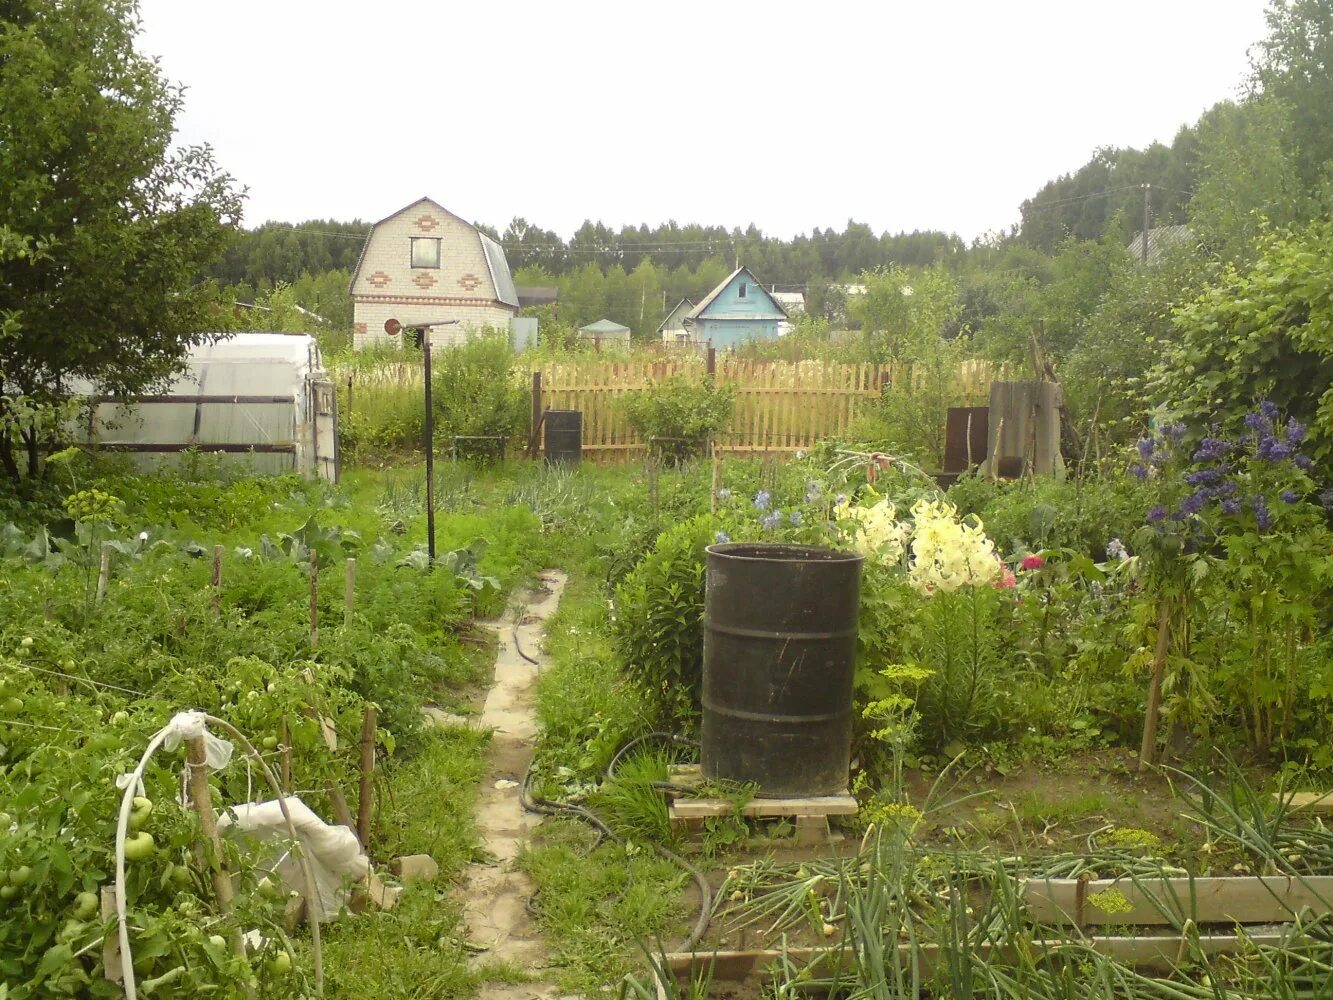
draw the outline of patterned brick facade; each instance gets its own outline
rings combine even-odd
[[[363,251],[351,287],[354,312],[354,346],[359,348],[380,342],[401,342],[402,337],[392,337],[384,331],[384,322],[392,317],[405,325],[429,321],[458,320],[458,325],[436,330],[434,343],[446,344],[464,341],[470,332],[489,327],[506,330],[518,308],[501,301],[478,233],[473,227],[427,199],[407,207],[375,225]],[[411,237],[440,238],[440,268],[411,268]]]

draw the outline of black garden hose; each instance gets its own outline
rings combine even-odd
[[[525,810],[540,814],[569,816],[586,822],[598,832],[599,839],[609,839],[620,845],[625,845],[624,839],[618,835],[597,815],[585,807],[548,799],[533,793],[531,787],[534,775],[535,760],[529,764],[519,790],[520,803]],[[706,933],[711,919],[712,905],[712,890],[705,876],[685,859],[656,842],[649,842],[655,853],[678,866],[693,878],[700,892],[700,912],[693,929],[681,945],[681,951],[693,951]],[[643,736],[621,748],[612,760],[612,768],[632,745],[647,739],[664,737],[691,743],[683,737],[673,737],[669,734],[654,733]]]

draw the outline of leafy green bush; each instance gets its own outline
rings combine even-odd
[[[716,540],[718,520],[705,513],[664,531],[651,551],[616,589],[614,616],[610,624],[615,647],[623,661],[626,674],[643,695],[655,715],[654,725],[671,727],[692,721],[697,715],[702,679],[705,548]]]
[[[530,418],[530,395],[522,379],[514,371],[515,356],[505,336],[498,334],[488,334],[474,338],[466,344],[433,353],[433,395],[437,437],[446,444],[454,436],[504,436],[513,441],[526,434]]]
[[[700,453],[710,437],[729,424],[735,409],[734,388],[729,385],[718,387],[711,375],[696,383],[682,376],[672,376],[641,390],[626,393],[620,402],[632,427],[653,445],[655,452],[675,464],[689,456]]]
[[[947,493],[962,514],[975,514],[981,519],[989,535],[1006,551],[1037,551],[1048,548],[1068,548],[1102,558],[1112,538],[1127,540],[1140,525],[1151,502],[1145,484],[1127,476],[1106,475],[1064,479],[1049,477],[1026,480],[993,482],[978,476],[962,476]]]
[[[1333,222],[1317,222],[1298,232],[1266,241],[1254,266],[1244,271],[1231,266],[1196,299],[1177,310],[1175,321],[1180,339],[1152,375],[1151,392],[1199,434],[1217,422],[1224,433],[1240,433],[1246,413],[1262,399],[1270,400],[1286,414],[1309,426],[1308,453],[1318,462],[1333,459]]]

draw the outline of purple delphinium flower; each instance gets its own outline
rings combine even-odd
[[[1156,441],[1152,438],[1143,438],[1138,441],[1136,447],[1139,455],[1142,460],[1147,461],[1154,453],[1156,446]]]
[[[1269,434],[1261,434],[1256,451],[1256,457],[1266,462],[1278,462],[1284,460],[1290,456],[1292,450],[1289,445]]]
[[[799,510],[793,510],[789,515],[789,519],[792,525],[799,526],[803,523],[803,513]]]
[[[1326,489],[1319,494],[1320,503],[1326,508],[1333,509],[1333,489]]]
[[[1229,515],[1234,515],[1239,513],[1241,509],[1241,501],[1236,498],[1229,498],[1222,501],[1221,508],[1223,513]]]
[[[731,540],[730,536],[725,532],[720,531],[715,534],[715,543],[721,544],[730,542]]]
[[[1308,429],[1307,425],[1301,423],[1293,417],[1288,420],[1285,434],[1287,443],[1293,446],[1301,444],[1305,439]]]
[[[1299,502],[1301,498],[1299,494],[1295,491],[1290,489],[1286,489],[1279,494],[1279,498],[1285,503],[1290,505]]]
[[[805,497],[806,502],[813,502],[819,498],[822,492],[821,484],[816,481],[810,481],[807,486]]]
[[[1149,510],[1147,514],[1147,520],[1150,524],[1159,522],[1165,518],[1167,514],[1166,508],[1161,505],[1156,505]]]
[[[840,494],[835,497],[834,504],[835,507],[840,507],[846,505],[848,502],[848,498],[846,494]]]
[[[1225,457],[1230,447],[1225,439],[1210,436],[1203,439],[1192,457],[1195,462],[1217,461]]]
[[[1127,550],[1122,541],[1118,538],[1112,538],[1108,543],[1106,547],[1107,556],[1123,562],[1130,558]]]
[[[1143,465],[1139,463],[1134,463],[1129,470],[1130,474],[1136,478],[1141,480],[1147,478],[1148,474],[1148,469]]]
[[[1186,428],[1184,424],[1179,422],[1172,422],[1164,425],[1161,429],[1163,435],[1169,440],[1175,443],[1179,443],[1184,437],[1186,432]]]
[[[1298,468],[1305,471],[1309,471],[1313,469],[1314,465],[1313,460],[1302,454],[1298,453],[1292,456],[1292,463]]]
[[[1244,423],[1246,427],[1253,431],[1263,431],[1268,429],[1269,422],[1261,412],[1250,412],[1245,415],[1244,419]]]
[[[1184,475],[1184,480],[1187,484],[1197,486],[1209,486],[1214,485],[1222,481],[1229,471],[1228,466],[1222,466],[1200,469]]]
[[[754,500],[754,506],[761,511],[767,511],[771,503],[771,493],[767,490],[760,490],[757,494]]]
[[[1277,419],[1280,413],[1279,409],[1276,404],[1268,400],[1261,401],[1259,409],[1262,416],[1268,420],[1273,421]]]
[[[1267,499],[1261,495],[1257,495],[1252,498],[1251,504],[1255,515],[1256,525],[1260,531],[1266,531],[1270,529],[1272,525],[1272,517],[1269,511]]]
[[[717,495],[720,500],[726,501],[730,499],[732,495],[732,491],[728,488],[725,487],[718,490]]]
[[[1181,505],[1181,512],[1188,514],[1197,514],[1203,509],[1209,497],[1207,493],[1203,490],[1199,490],[1192,494],[1183,501]]]
[[[782,514],[776,510],[765,515],[761,522],[762,527],[766,530],[772,530],[778,527],[782,521]]]

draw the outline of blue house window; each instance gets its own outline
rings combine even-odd
[[[747,290],[747,286],[745,282],[741,282],[739,285],[738,297],[742,299],[746,298]]]

